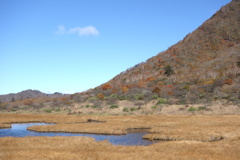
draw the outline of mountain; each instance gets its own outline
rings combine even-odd
[[[32,98],[49,97],[56,98],[66,96],[65,94],[59,93],[57,92],[53,94],[46,94],[41,92],[37,90],[26,90],[15,94],[13,93],[5,95],[0,95],[0,101],[3,102],[10,102],[20,100],[28,99]]]
[[[144,100],[144,99],[148,100],[152,97],[157,96],[168,99],[174,103],[178,103],[182,102],[187,103],[199,103],[205,101],[209,101],[217,99],[238,100],[240,99],[240,29],[240,0],[232,0],[230,3],[223,7],[193,32],[189,34],[182,40],[165,51],[160,53],[144,62],[137,65],[121,73],[106,83],[82,94],[92,96],[100,94],[106,98],[112,95],[120,97],[130,100],[135,98]]]

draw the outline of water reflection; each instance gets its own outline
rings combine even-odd
[[[32,131],[27,130],[27,128],[32,126],[39,125],[50,125],[52,124],[40,123],[26,123],[24,124],[12,124],[12,128],[4,129],[0,129],[0,137],[17,137],[36,136],[81,136],[92,137],[97,141],[107,140],[111,143],[115,145],[125,145],[129,146],[140,145],[149,145],[157,142],[151,141],[150,141],[142,139],[142,138],[147,132],[142,130],[142,131],[135,132],[131,132],[126,135],[107,135],[87,134],[83,134],[67,133],[43,132],[45,133]]]

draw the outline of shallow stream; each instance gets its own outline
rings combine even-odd
[[[137,146],[144,146],[156,143],[156,141],[150,141],[142,139],[142,138],[147,132],[143,130],[139,131],[139,130],[127,132],[129,133],[125,135],[107,135],[89,134],[85,134],[65,133],[45,132],[40,132],[30,131],[26,129],[29,127],[39,125],[50,125],[52,124],[40,123],[25,123],[23,124],[12,124],[12,127],[10,128],[4,129],[0,129],[0,137],[17,137],[36,136],[50,136],[48,137],[57,136],[82,136],[91,137],[95,139],[97,141],[107,140],[114,145],[118,145]]]

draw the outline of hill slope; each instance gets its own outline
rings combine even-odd
[[[32,98],[49,97],[55,98],[60,97],[67,96],[65,95],[60,93],[48,94],[43,93],[37,90],[27,90],[17,93],[13,94],[15,93],[13,93],[5,95],[0,95],[0,101],[3,102],[9,102],[19,100],[29,99]]]
[[[97,94],[102,93],[105,97],[114,94],[130,99],[140,94],[140,99],[150,98],[149,96],[153,94],[169,99],[180,101],[186,101],[190,103],[202,102],[203,100],[208,101],[214,99],[240,99],[240,93],[239,79],[240,71],[240,0],[234,0],[223,7],[208,20],[193,32],[187,35],[183,40],[169,48],[169,49],[149,59],[144,63],[139,64],[118,75],[108,82],[107,83],[88,91],[87,94]]]

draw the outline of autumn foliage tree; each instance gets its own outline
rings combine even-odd
[[[112,88],[113,87],[109,84],[105,84],[102,86],[102,90],[107,90]]]
[[[154,77],[150,77],[146,79],[147,82],[155,80],[155,78]]]
[[[122,92],[124,93],[128,92],[129,88],[125,86],[123,87],[122,88]]]
[[[229,78],[225,80],[224,83],[224,84],[231,85],[232,85],[233,81],[233,80]]]
[[[152,93],[156,93],[159,94],[161,90],[160,89],[159,87],[155,87],[152,91]]]
[[[98,93],[97,95],[98,99],[103,100],[104,100],[105,97],[103,93]]]

